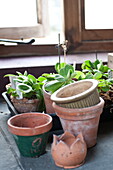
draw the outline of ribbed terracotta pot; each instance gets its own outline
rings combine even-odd
[[[96,105],[90,107],[82,108],[75,109],[65,108],[59,106],[53,102],[53,106],[57,115],[59,116],[62,126],[64,130],[64,131],[68,131],[76,136],[77,135],[78,135],[81,131],[83,135],[86,142],[88,148],[94,146],[96,143],[98,127],[99,123],[100,115],[102,113],[104,105],[104,101],[101,97],[100,99],[100,102]]]
[[[51,100],[58,104],[57,105],[67,108],[80,108],[89,107],[98,104],[100,102],[99,98],[99,94],[97,90],[98,81],[93,79],[87,79],[83,80],[77,81],[74,83],[72,83],[65,86],[59,89],[51,95]]]
[[[55,135],[54,136],[52,145],[51,149],[51,153],[56,165],[60,167],[66,168],[75,168],[81,166],[84,162],[87,152],[87,147],[85,142],[81,133],[77,136],[75,136],[70,133],[66,131],[63,135],[59,137]]]
[[[17,145],[20,152],[23,156],[30,157],[37,157],[45,153],[46,146],[48,139],[49,131],[52,127],[52,117],[46,114],[40,113],[27,113],[25,114],[21,114],[11,117],[7,122],[9,131],[12,133]]]
[[[40,101],[37,99],[29,99],[25,98],[21,99],[17,99],[12,96],[11,97],[11,101],[13,104],[16,110],[20,113],[35,112],[38,110],[38,105],[39,107]]]

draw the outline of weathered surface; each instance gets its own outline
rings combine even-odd
[[[13,140],[12,136],[7,130],[6,122],[9,116],[9,114],[4,114],[9,112],[8,111],[5,103],[0,102],[0,170],[59,170],[59,167],[56,166],[52,158],[50,151],[50,145],[48,145],[46,154],[43,155],[38,158],[30,158],[24,157],[20,155],[15,143],[14,138]],[[95,147],[89,149],[86,158],[85,164],[78,168],[76,169],[79,170],[112,170],[113,168],[113,122],[104,122],[100,124],[100,125],[97,144]],[[65,170],[62,168],[60,168],[60,170]]]

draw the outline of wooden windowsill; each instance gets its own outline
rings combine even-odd
[[[59,63],[59,57],[57,56],[40,56],[42,57],[37,56],[33,56],[31,57],[19,57],[13,58],[15,57],[9,58],[0,58],[0,69],[15,68],[34,67],[49,66],[54,66],[58,61]],[[94,61],[96,60],[96,55],[97,57],[97,58],[102,60],[103,62],[107,62],[108,60],[108,53],[98,53],[97,55],[94,53],[90,53],[92,54],[81,54],[71,55],[67,55],[66,60],[67,63],[72,64],[75,62],[76,64],[80,64],[84,62],[85,60],[89,60]],[[64,62],[64,59],[62,55],[61,58],[61,62]]]

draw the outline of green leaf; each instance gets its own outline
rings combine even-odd
[[[35,77],[32,75],[30,74],[26,77],[28,77],[28,81],[29,79],[32,83],[36,83],[37,81]]]
[[[101,77],[102,79],[102,73],[100,72],[96,72],[93,76],[94,79],[99,80]]]
[[[66,80],[64,77],[58,74],[59,75],[54,76],[56,77],[54,78],[60,82],[65,82]]]
[[[52,80],[54,81],[47,82],[45,85],[45,90],[50,92],[53,93],[61,87],[63,83],[56,80]]]
[[[110,87],[108,86],[104,87],[102,87],[101,90],[105,92],[109,91],[110,89]]]
[[[67,63],[56,63],[55,68],[56,72],[59,73],[60,71],[60,69],[64,68],[66,64]]]
[[[38,77],[37,81],[42,82],[48,79],[44,78],[46,77],[39,76],[41,77]]]
[[[84,62],[81,67],[83,68],[81,69],[93,70],[93,63],[89,60],[88,60],[84,61]]]
[[[42,74],[42,77],[44,77],[48,80],[50,81],[55,79],[56,74],[51,74],[53,73],[47,74],[49,73],[46,73]]]
[[[27,77],[23,75],[20,75],[16,78],[19,80],[23,80],[21,81],[28,80],[28,78]]]
[[[66,64],[65,67],[60,70],[60,75],[61,75],[66,78],[69,76],[70,78],[70,73],[73,73],[74,71],[74,69],[72,65],[70,65]]]
[[[32,87],[28,85],[23,83],[19,83],[17,86],[17,90],[21,91],[23,93],[28,93],[32,91]]]
[[[24,75],[20,72],[16,71],[16,72],[19,76],[22,75]]]
[[[101,62],[97,59],[93,64],[94,68],[97,69],[97,65]]]
[[[32,88],[34,89],[32,90],[38,91],[40,89],[40,85],[38,83],[34,83],[36,84],[33,84]]]
[[[75,75],[76,73],[75,78],[78,79],[81,77],[81,78],[85,78],[85,74],[83,72],[79,71],[75,71]]]
[[[85,79],[93,79],[93,74],[91,73],[86,73]]]
[[[11,74],[8,74],[4,75],[4,77],[8,77],[13,76],[15,77],[17,75]]]
[[[10,87],[7,89],[7,93],[9,94],[15,92],[16,90]]]
[[[97,65],[97,69],[100,71],[104,72],[104,65],[102,63],[101,61],[101,63]]]
[[[106,65],[104,65],[103,73],[104,72],[105,73],[109,71],[107,70],[112,70]]]

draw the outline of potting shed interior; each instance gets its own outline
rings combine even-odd
[[[9,78],[4,78],[4,75],[9,74],[15,74],[17,71],[22,73],[26,71],[36,77],[38,77],[44,73],[51,73],[55,72],[55,64],[59,62],[64,62],[75,65],[76,70],[81,70],[81,65],[85,60],[89,60],[93,62],[97,59],[102,60],[103,64],[108,64],[113,70],[113,34],[112,35],[113,27],[107,21],[112,19],[112,13],[106,14],[106,18],[100,15],[100,20],[108,26],[103,25],[99,25],[101,22],[96,23],[98,17],[100,13],[101,8],[107,10],[107,5],[110,12],[111,2],[103,2],[103,4],[96,2],[96,6],[88,0],[61,0],[42,0],[40,1],[36,0],[38,7],[35,9],[39,9],[38,13],[38,23],[33,26],[26,26],[22,27],[15,26],[7,22],[9,24],[7,28],[0,26],[0,81],[1,79],[0,88],[0,152],[1,150],[0,159],[0,170],[48,170],[48,169],[52,170],[65,169],[57,167],[55,164],[51,154],[51,145],[53,141],[53,134],[57,135],[61,135],[63,131],[62,127],[56,124],[56,131],[54,128],[50,131],[46,149],[46,153],[36,158],[25,157],[21,155],[19,151],[12,135],[8,130],[7,121],[11,116],[11,110],[1,94],[6,91],[6,86],[9,82]],[[97,137],[97,144],[87,150],[87,155],[84,164],[77,169],[80,170],[113,170],[113,163],[112,159],[113,155],[113,113],[112,108],[106,109],[100,119]],[[92,7],[92,14],[96,12],[93,10],[94,6],[96,8],[97,16],[90,15],[91,18],[89,23],[95,20],[95,25],[86,25],[88,21],[86,17],[91,11],[88,10],[88,3]],[[66,48],[66,57],[65,54],[65,49],[60,46],[64,44],[64,40],[68,41]],[[51,33],[51,24],[55,32]],[[2,17],[0,20],[5,20]],[[17,17],[16,20],[20,20]],[[40,37],[46,37],[45,39]],[[25,12],[25,7],[23,11]],[[13,19],[12,23],[14,23]]]

